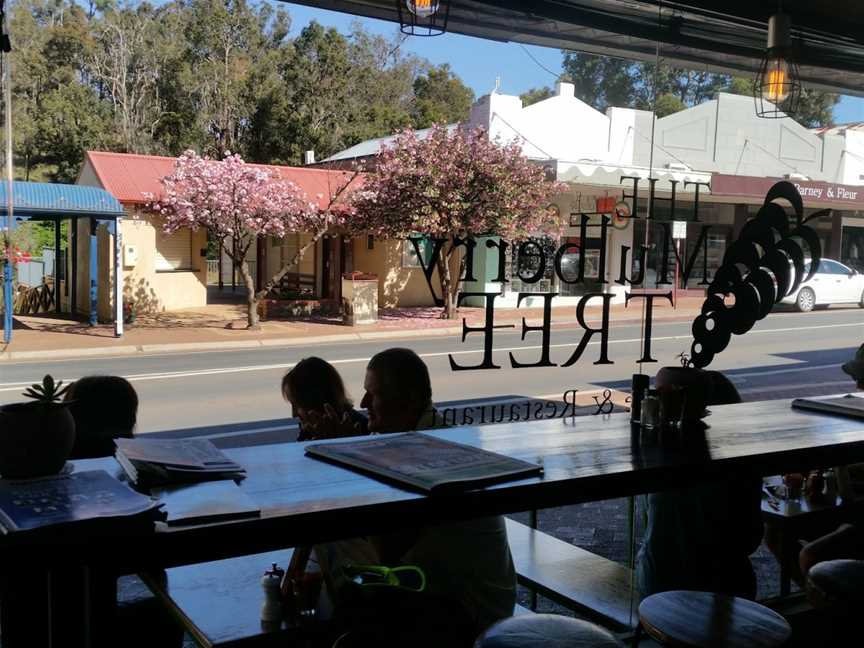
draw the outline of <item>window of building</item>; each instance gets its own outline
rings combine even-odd
[[[193,269],[192,260],[192,232],[188,229],[181,229],[172,234],[167,235],[157,228],[156,241],[156,248],[155,271],[160,272],[167,272]]]
[[[401,264],[402,268],[421,268],[430,262],[433,248],[431,241],[424,237],[418,246],[423,256],[423,264],[418,256],[414,245],[408,237],[402,243],[402,255]]]
[[[841,254],[840,259],[843,263],[860,272],[864,272],[864,227],[855,227],[843,226],[841,237]]]

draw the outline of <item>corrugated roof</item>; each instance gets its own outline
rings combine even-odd
[[[364,141],[337,153],[321,161],[322,162],[331,162],[368,157],[376,155],[380,152],[381,148],[394,142],[398,134]],[[426,138],[431,130],[430,128],[415,131],[417,138],[421,140]],[[447,125],[448,133],[459,127],[458,123]]]
[[[864,130],[864,122],[858,121],[860,122],[852,122],[844,124],[840,124],[833,126],[810,129],[817,134],[843,134],[846,130],[860,131]]]
[[[124,213],[122,206],[114,196],[101,188],[76,185],[14,181],[13,186],[13,214],[21,216],[38,217],[73,216],[93,216],[105,218],[113,218]],[[0,213],[7,214],[7,185],[4,181],[0,186]]]
[[[176,158],[169,157],[94,151],[87,151],[86,156],[102,186],[123,204],[144,204],[146,200],[145,195],[149,193],[159,197],[162,193],[161,179],[171,174],[175,168]],[[318,203],[319,207],[326,208],[333,194],[340,189],[352,174],[348,172],[311,168],[256,164],[251,166],[273,170],[279,174],[281,178],[295,183],[306,195],[309,200]],[[362,177],[358,176],[353,182],[352,191],[362,184]]]

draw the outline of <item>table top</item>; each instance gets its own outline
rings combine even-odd
[[[641,448],[634,440],[628,414],[618,414],[436,430],[430,434],[544,465],[543,475],[461,493],[426,497],[306,456],[302,442],[224,450],[248,470],[242,487],[263,510],[260,518],[168,529],[143,539],[134,554],[136,572],[142,560],[150,560],[148,568],[191,563],[436,522],[559,506],[674,488],[724,476],[771,475],[864,460],[864,421],[791,409],[788,399],[713,407],[705,429],[688,430],[686,449]],[[75,461],[77,471],[107,466],[113,459]],[[39,542],[62,546],[74,542],[73,534],[63,533]],[[18,543],[26,534],[19,533],[0,538],[0,548]],[[86,545],[93,555],[99,555],[101,539],[89,536]]]
[[[180,621],[186,631],[191,633],[198,644],[210,648],[244,645],[249,642],[255,645],[293,645],[298,639],[315,633],[320,627],[315,618],[302,626],[287,617],[280,622],[261,622],[261,607],[264,597],[261,582],[262,574],[274,563],[285,569],[289,564],[293,550],[288,549],[230,559],[178,567],[162,572],[142,574],[142,578]],[[327,597],[323,592],[317,610],[326,609]],[[329,610],[324,611],[323,621],[330,618]]]

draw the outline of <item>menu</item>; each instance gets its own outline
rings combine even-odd
[[[66,523],[105,518],[134,516],[155,509],[159,504],[149,497],[138,493],[103,470],[95,470],[33,479],[9,480],[0,480],[0,524],[6,533]]]
[[[542,466],[471,446],[416,432],[366,437],[362,440],[309,445],[305,452],[313,457],[335,463],[381,479],[427,493],[466,489],[517,479],[542,473]]]

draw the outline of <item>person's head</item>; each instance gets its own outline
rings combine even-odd
[[[284,397],[292,406],[292,415],[302,420],[311,411],[322,413],[326,403],[339,412],[352,407],[352,402],[347,395],[342,379],[337,370],[329,363],[319,357],[309,357],[303,359],[284,375],[282,382],[282,392]]]
[[[707,394],[706,405],[714,405],[735,404],[743,401],[736,387],[725,375],[718,371],[708,370],[704,372],[707,385]]]
[[[422,359],[413,351],[403,348],[392,348],[381,352],[372,357],[367,367],[364,384],[365,394],[360,406],[367,408],[370,431],[379,433],[408,431],[414,429],[422,415],[431,406],[432,400],[431,384],[428,369]]]
[[[856,386],[859,390],[864,390],[864,344],[862,344],[856,352],[853,358],[842,365],[842,370],[855,380]]]
[[[113,439],[120,437],[132,437],[137,418],[138,397],[132,385],[124,378],[117,376],[86,376],[72,383],[65,396],[76,427],[76,438],[72,453],[73,458],[109,456],[114,453]]]

